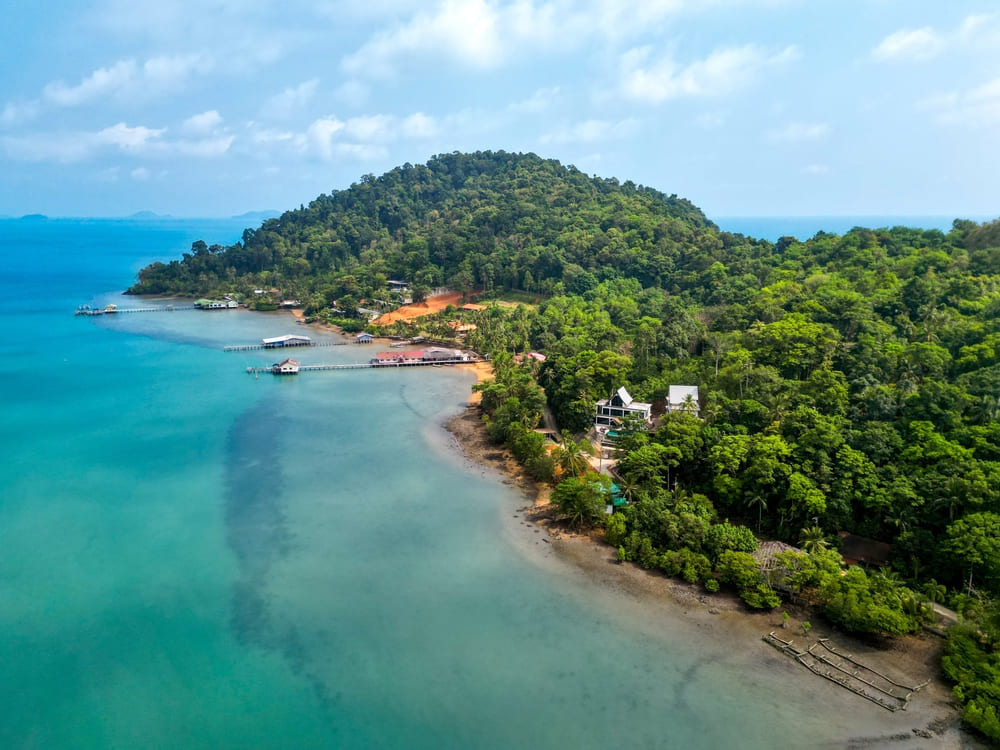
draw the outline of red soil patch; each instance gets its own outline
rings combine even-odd
[[[384,314],[374,321],[376,325],[387,325],[400,320],[409,320],[439,312],[449,305],[459,306],[462,293],[456,292],[429,298],[423,302],[403,306],[389,313]]]

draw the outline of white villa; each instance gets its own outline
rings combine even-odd
[[[668,398],[666,408],[668,412],[686,412],[698,417],[700,409],[699,394],[698,386],[680,385],[669,385]]]
[[[635,401],[623,385],[608,399],[599,400],[596,405],[596,411],[595,424],[599,426],[611,426],[615,424],[628,414],[636,414],[641,416],[647,424],[651,421],[652,404]]]
[[[299,374],[300,364],[297,360],[289,358],[279,363],[272,365],[272,372],[279,375],[290,374]]]

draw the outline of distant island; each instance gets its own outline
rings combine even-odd
[[[993,740],[1000,739],[1000,606],[1000,222],[954,221],[949,231],[891,227],[768,241],[722,231],[687,199],[617,179],[595,177],[533,154],[481,152],[447,154],[362,180],[260,224],[229,247],[196,242],[181,260],[146,266],[130,293],[238,297],[260,310],[294,299],[309,318],[378,334],[461,343],[491,357],[495,379],[477,385],[489,439],[506,446],[536,480],[549,484],[556,515],[572,527],[600,526],[621,560],[678,577],[711,593],[728,588],[753,609],[774,609],[793,598],[846,631],[896,637],[927,627],[949,630],[942,662],[969,724]],[[457,293],[456,303],[421,318],[379,318],[405,303],[419,304],[443,288]],[[540,430],[547,409],[557,424]]]

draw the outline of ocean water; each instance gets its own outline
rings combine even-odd
[[[273,352],[225,353],[220,347],[298,330],[288,314],[182,311],[74,318],[79,303],[137,305],[119,294],[145,261],[178,256],[195,238],[230,243],[243,229],[230,222],[126,222],[65,220],[33,223],[0,220],[0,440],[0,748],[731,748],[816,746],[845,735],[841,711],[880,712],[823,687],[827,710],[819,713],[795,666],[753,638],[737,644],[679,614],[595,584],[557,556],[515,517],[523,499],[500,481],[460,457],[440,425],[463,408],[472,378],[458,368],[304,373],[291,379],[248,375],[245,367],[272,362]],[[358,361],[371,352],[353,345],[301,351],[304,363]]]
[[[888,228],[900,226],[939,230],[946,233],[951,230],[954,219],[959,218],[980,222],[993,220],[996,216],[921,216],[872,215],[868,216],[802,216],[780,217],[710,217],[721,230],[776,242],[781,236],[791,236],[805,241],[820,231],[837,234],[843,234],[856,227],[875,228]]]

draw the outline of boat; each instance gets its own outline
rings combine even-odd
[[[104,313],[109,314],[118,313],[118,308],[116,304],[107,304],[104,309]]]

